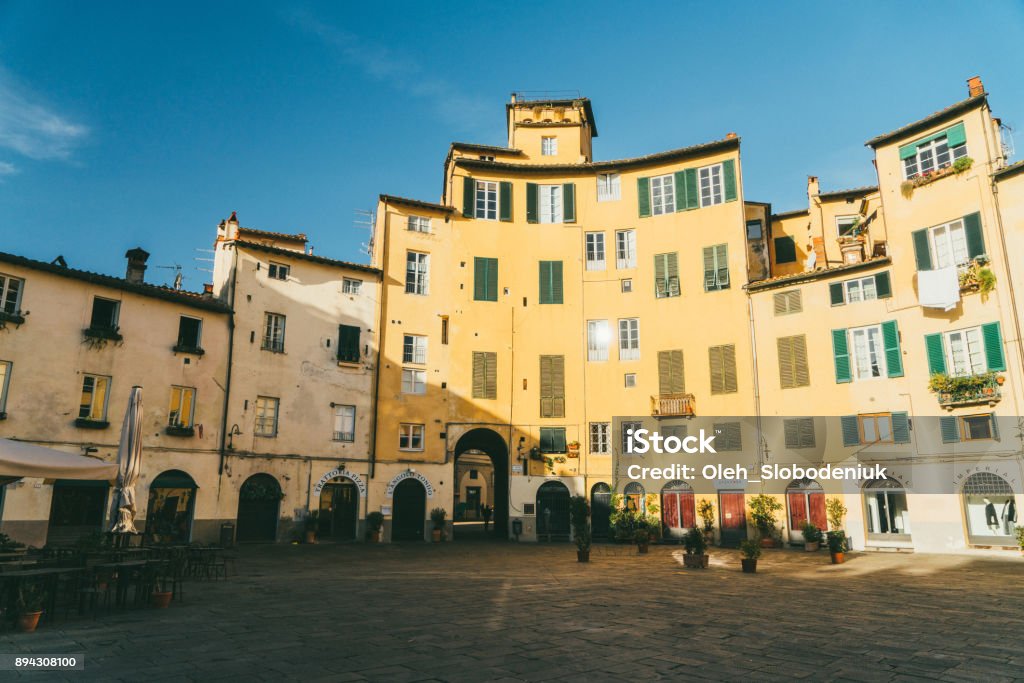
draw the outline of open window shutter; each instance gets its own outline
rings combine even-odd
[[[666,275],[668,292],[669,296],[678,296],[680,292],[678,264],[678,252],[672,252],[666,255]]]
[[[563,186],[563,222],[568,223],[575,222],[576,218],[575,191],[575,185],[572,183],[565,183]]]
[[[667,277],[667,254],[656,254],[654,258],[655,260],[655,282],[656,296],[661,297],[665,296],[668,290],[666,279]]]
[[[985,245],[981,225],[980,214],[976,212],[963,217],[968,253],[969,257],[973,258],[985,254]]]
[[[465,217],[474,218],[475,196],[475,182],[473,178],[469,177],[464,177],[463,182],[463,207],[462,212]]]
[[[939,418],[940,432],[943,443],[955,443],[960,441],[960,435],[958,422],[958,418],[954,416],[944,416]]]
[[[729,159],[724,161],[722,165],[723,171],[724,201],[728,202],[737,200],[737,190],[736,177],[735,160]]]
[[[882,323],[882,334],[885,351],[887,368],[887,374],[889,378],[902,377],[904,374],[902,356],[899,339],[899,334],[896,321],[887,321]]]
[[[1000,326],[1000,322],[996,322],[982,325],[982,334],[988,370],[991,371],[1005,371],[1006,367]]]
[[[512,182],[503,181],[499,183],[499,220],[508,222],[512,220],[513,199],[512,198]]]
[[[965,128],[962,122],[955,125],[946,131],[947,140],[947,144],[950,149],[961,144],[965,144],[966,140]]]
[[[473,398],[486,398],[486,355],[482,352],[474,352],[472,354],[472,394]]]
[[[716,288],[716,267],[714,247],[704,247],[703,252],[704,284],[705,291],[709,291]]]
[[[852,381],[850,355],[849,357],[847,329],[833,329],[832,335],[834,354],[835,374],[837,383],[847,383]]]
[[[486,300],[487,289],[487,259],[479,257],[474,257],[474,300],[481,301]]]
[[[894,444],[905,444],[910,442],[910,433],[908,412],[894,412],[891,414],[892,426],[892,433]]]
[[[650,181],[648,177],[641,177],[637,179],[638,193],[638,207],[639,217],[649,217],[651,213]]]
[[[527,183],[526,186],[527,208],[527,223],[538,223],[538,185],[534,183]]]
[[[551,417],[555,417],[560,418],[565,416],[565,387],[564,356],[553,356],[551,359],[551,365],[552,413]]]
[[[553,416],[553,402],[552,371],[551,356],[540,356],[540,416],[544,418]]]
[[[885,271],[875,275],[876,295],[879,299],[891,297],[891,284],[889,271]]]
[[[858,419],[856,415],[841,416],[841,427],[843,443],[844,446],[854,446],[859,445],[860,441],[859,432]]]
[[[677,212],[685,209],[687,201],[687,193],[685,179],[685,171],[678,171],[673,174],[676,210]]]
[[[717,282],[720,289],[728,288],[730,283],[729,277],[728,260],[728,247],[726,243],[715,247],[715,253],[717,273]]]
[[[845,305],[845,298],[842,283],[831,283],[829,286],[830,299],[832,307],[833,306]]]
[[[684,171],[685,175],[685,184],[686,188],[685,197],[685,208],[688,210],[698,208],[699,204],[698,178],[697,169],[688,169]]]
[[[946,367],[942,336],[941,332],[933,334],[925,335],[926,354],[929,368],[929,374],[946,373]]]
[[[912,238],[914,246],[917,270],[922,271],[932,270],[932,263],[926,228],[912,232]]]

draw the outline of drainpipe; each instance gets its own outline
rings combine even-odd
[[[748,314],[750,334],[752,371],[754,398],[755,416],[755,421],[757,436],[757,444],[758,460],[759,464],[764,464],[763,460],[764,456],[763,447],[764,442],[763,437],[758,374],[757,353],[756,336],[754,318],[754,313],[751,293],[747,289],[748,310]]]
[[[218,497],[225,464],[228,416],[233,364],[233,352],[235,328],[235,295],[237,283],[237,248],[232,244],[232,264],[230,305],[231,311],[229,317],[229,341],[227,359],[227,366],[220,438],[218,476]]]
[[[376,360],[374,364],[374,375],[373,392],[371,398],[371,405],[373,406],[370,436],[368,479],[372,480],[375,476],[378,416],[379,408],[378,402],[380,381],[380,365],[382,354],[384,331],[384,312],[387,295],[387,288],[385,284],[387,269],[389,240],[388,242],[389,224],[386,201],[383,207],[383,229],[384,233],[380,242],[381,254],[381,270],[380,293],[378,297],[378,330],[377,334],[378,340],[376,352]],[[367,492],[366,506],[368,511],[369,492]]]

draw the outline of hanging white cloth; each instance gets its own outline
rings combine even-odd
[[[918,272],[918,278],[917,282],[919,303],[922,307],[937,308],[947,311],[952,310],[960,301],[960,293],[958,272],[955,266],[933,270],[923,270]]]

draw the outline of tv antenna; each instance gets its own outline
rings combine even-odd
[[[362,247],[367,254],[371,256],[373,252],[375,224],[376,220],[375,212],[370,210],[355,209],[356,219],[352,222],[358,229],[367,230],[370,234],[369,239],[361,244]]]
[[[173,289],[179,291],[182,289],[184,277],[182,271],[182,266],[179,264],[175,264],[171,265],[159,265],[154,267],[161,269],[175,270],[175,275],[173,281]]]

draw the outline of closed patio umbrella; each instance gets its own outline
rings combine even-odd
[[[134,524],[136,512],[135,485],[139,477],[142,452],[142,441],[141,436],[143,412],[142,408],[141,387],[133,386],[131,391],[122,429],[118,453],[118,462],[117,485],[114,498],[111,533],[134,534],[138,533]]]
[[[7,439],[0,439],[0,485],[26,477],[34,477],[46,479],[111,480],[117,476],[117,465],[97,458],[82,456],[24,442]]]

